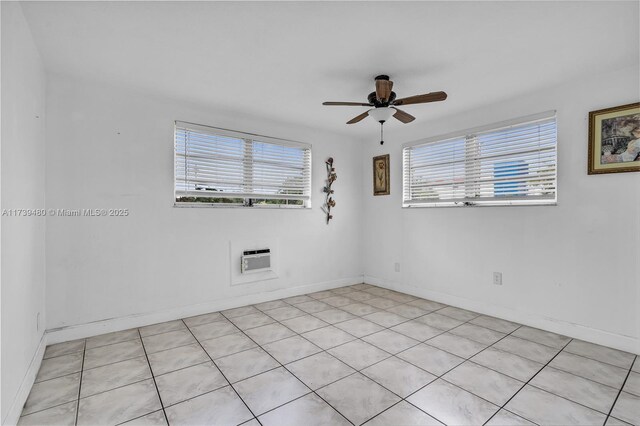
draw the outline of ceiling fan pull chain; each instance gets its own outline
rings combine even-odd
[[[384,122],[381,122],[381,138],[380,145],[383,145],[384,144],[383,135],[383,130]]]

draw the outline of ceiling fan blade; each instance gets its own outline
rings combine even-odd
[[[399,99],[396,99],[393,103],[393,105],[404,105],[425,103],[445,100],[447,98],[447,94],[441,91],[439,92],[432,92],[427,94],[417,95]]]
[[[323,105],[328,106],[371,106],[373,105],[367,103],[351,102],[323,102]]]
[[[393,85],[393,82],[389,80],[376,80],[376,95],[377,99],[381,102],[386,102],[390,97]]]
[[[393,116],[393,117],[397,119],[403,123],[406,124],[415,120],[415,117],[397,108],[392,108],[396,110],[396,111]]]
[[[368,111],[365,112],[355,117],[347,122],[346,124],[353,124],[358,122],[362,120],[368,116]]]

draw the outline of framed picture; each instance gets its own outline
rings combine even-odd
[[[384,155],[373,157],[373,192],[374,196],[383,195],[389,195],[390,191],[389,154]]]
[[[596,174],[640,171],[640,103],[635,103],[589,112],[588,175]]]

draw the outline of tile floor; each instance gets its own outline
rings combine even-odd
[[[365,284],[283,299],[49,346],[19,423],[23,425],[160,425],[301,425],[442,425],[615,425],[640,424],[640,362],[635,355]]]

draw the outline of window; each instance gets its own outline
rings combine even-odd
[[[556,152],[557,138],[555,113],[545,113],[540,115],[472,130],[456,135],[419,142],[405,146],[403,150],[403,207],[425,206],[514,205],[551,204],[556,203]]]
[[[177,205],[217,205],[295,207],[310,207],[311,161],[311,145],[279,139],[248,134],[183,122],[175,122],[175,199]]]

